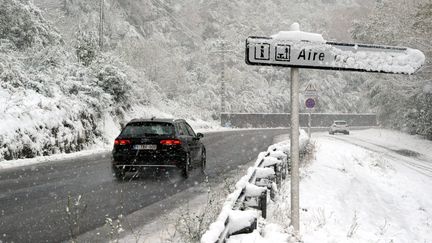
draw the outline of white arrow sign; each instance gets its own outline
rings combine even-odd
[[[269,37],[249,37],[246,41],[246,63],[250,65],[260,65],[283,66],[305,68],[356,71],[392,73],[412,74],[424,64],[425,58],[424,54],[419,50],[403,47],[356,44],[350,44],[330,42],[318,42],[291,40],[282,40]]]

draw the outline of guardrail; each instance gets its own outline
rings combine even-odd
[[[215,222],[211,224],[209,228],[201,238],[201,243],[224,243],[230,236],[238,234],[251,233],[257,228],[257,221],[259,216],[267,218],[267,206],[268,196],[273,200],[277,190],[281,185],[282,180],[286,179],[289,169],[289,162],[288,158],[289,150],[289,144],[284,146],[270,146],[267,152],[261,152],[258,157],[254,166],[249,168],[246,175],[239,180],[236,185],[236,189],[228,196],[220,213]],[[301,144],[301,148],[304,152],[308,139]]]
[[[221,125],[225,127],[246,128],[267,128],[290,127],[290,113],[221,113]],[[334,120],[345,120],[351,126],[373,127],[378,125],[376,114],[372,113],[303,113],[299,113],[299,119],[300,127],[308,127],[309,117],[310,115],[311,127],[328,127],[332,124]]]

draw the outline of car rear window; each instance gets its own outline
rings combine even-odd
[[[132,138],[150,136],[161,136],[174,135],[174,125],[170,123],[156,122],[141,122],[139,123],[135,123],[129,124],[125,127],[121,133],[122,138],[123,137],[128,137]]]
[[[338,121],[334,123],[337,125],[346,125],[346,122],[344,121]]]

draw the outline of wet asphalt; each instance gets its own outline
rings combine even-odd
[[[205,176],[200,173],[192,172],[192,176],[186,180],[180,179],[171,180],[170,175],[145,173],[138,178],[130,178],[125,181],[116,181],[112,174],[110,164],[110,153],[100,153],[73,159],[54,161],[32,166],[22,167],[0,171],[0,242],[62,242],[104,225],[107,218],[116,218],[120,215],[127,215],[195,186],[205,180]],[[283,129],[264,129],[262,130],[244,130],[207,133],[202,140],[207,150],[207,173],[209,180],[220,181],[233,169],[255,159],[259,152],[266,150],[276,136],[290,131]]]

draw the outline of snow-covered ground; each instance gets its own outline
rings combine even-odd
[[[327,242],[432,242],[432,197],[429,192],[432,187],[432,177],[420,172],[405,162],[415,160],[420,164],[430,166],[432,160],[427,160],[431,155],[432,141],[394,131],[381,129],[369,129],[360,131],[353,131],[351,136],[341,135],[331,136],[324,133],[315,133],[312,137],[316,145],[315,157],[301,170],[300,195],[301,217],[301,240],[306,243]],[[290,181],[286,180],[275,203],[270,204],[267,225],[263,230],[261,237],[257,232],[243,237],[231,237],[232,242],[286,242],[289,231],[290,191]],[[164,242],[168,236],[163,237],[164,230],[155,226],[161,223],[173,227],[178,217],[161,216],[160,219],[142,227],[146,239],[139,242]],[[189,202],[197,212],[204,208],[205,196],[199,196]],[[393,151],[405,149],[420,153],[413,157],[408,157]],[[132,242],[135,238],[131,235],[123,238],[120,242]],[[166,213],[175,216],[177,211]],[[277,140],[284,140],[283,135]]]
[[[429,157],[432,157],[432,141],[425,140],[423,137],[416,135],[415,136],[404,133],[397,131],[382,129],[370,129],[359,132],[355,131],[351,135],[357,139],[361,139],[370,142],[384,146],[390,149],[402,149],[400,148],[411,150],[422,154]]]
[[[421,174],[432,177],[432,151],[429,149],[432,148],[432,141],[426,140],[419,136],[412,136],[396,131],[377,129],[372,129],[364,131],[351,133],[353,135],[348,137],[344,136],[337,136],[333,138],[348,142],[364,148],[371,151],[384,155],[391,160],[402,164],[416,171]]]
[[[315,157],[301,170],[300,198],[301,216],[301,240],[306,243],[311,242],[432,242],[432,197],[430,193],[432,186],[432,150],[432,142],[419,137],[384,129],[369,129],[367,130],[351,131],[351,135],[327,135],[327,133],[314,133],[312,137],[316,145]],[[244,237],[236,237],[236,242],[283,242],[289,232],[290,192],[290,181],[286,180],[275,203],[270,204],[267,226],[263,229],[264,237],[254,234]],[[139,228],[140,236],[139,242],[164,242],[181,239],[175,227],[183,209],[175,209]],[[191,216],[203,210],[208,199],[205,186],[198,186],[196,197],[187,199]],[[119,242],[136,242],[136,232],[123,237]],[[224,130],[220,128],[210,128],[193,124],[198,131]],[[220,195],[226,188],[222,185],[211,190]],[[98,151],[90,151],[58,156],[79,156]],[[282,142],[288,138],[282,134],[274,142]],[[58,159],[54,157],[32,159],[36,164],[39,160]],[[244,172],[239,171],[235,177],[241,176]]]
[[[301,172],[300,196],[301,218],[300,230],[302,242],[413,242],[432,242],[432,197],[430,193],[432,186],[432,175],[428,169],[432,165],[431,154],[432,142],[413,136],[388,130],[375,129],[360,131],[353,131],[351,136],[330,136],[322,133],[313,135],[316,145],[316,152],[315,157]],[[289,181],[287,181],[281,191],[281,195],[273,209],[273,220],[284,226],[288,226],[287,215],[289,211]],[[424,166],[424,173],[419,173],[419,167],[412,167],[409,163],[415,160],[416,164]],[[407,149],[420,154],[401,155],[398,151]]]
[[[78,158],[86,156],[91,156],[106,153],[110,150],[107,148],[103,147],[101,148],[93,148],[73,153],[65,154],[66,153],[57,154],[49,156],[41,156],[33,158],[25,159],[21,159],[5,161],[1,161],[0,164],[0,170],[7,169],[15,168],[25,166],[35,165],[54,161],[58,161],[70,159]]]

